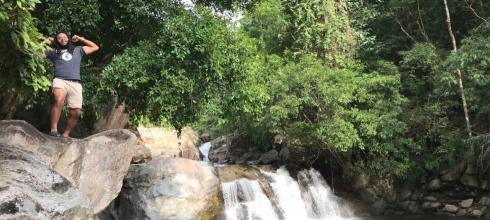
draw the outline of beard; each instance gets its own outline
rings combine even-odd
[[[60,49],[68,49],[69,48],[69,44],[68,43],[65,45],[61,45],[60,43],[59,47],[60,45]]]

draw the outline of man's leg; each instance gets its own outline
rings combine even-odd
[[[51,129],[51,133],[57,132],[57,127],[60,116],[66,95],[63,89],[59,88],[53,88],[53,91],[54,103],[51,109],[50,118]]]
[[[69,134],[74,127],[75,127],[77,123],[81,113],[80,108],[69,108],[69,117],[66,122],[66,127],[62,135],[63,138],[69,137]]]

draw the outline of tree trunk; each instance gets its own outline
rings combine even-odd
[[[472,135],[471,126],[468,111],[466,100],[464,93],[464,88],[463,86],[462,75],[461,71],[458,67],[456,70],[458,78],[458,80],[463,107],[465,118],[467,131],[470,138]],[[451,27],[451,22],[450,15],[447,3],[447,0],[443,0],[446,12],[446,18],[447,16],[446,22],[448,27],[448,31],[451,38],[452,48],[453,46],[453,51],[456,52],[457,50],[456,40]]]
[[[14,92],[8,92],[5,94],[0,96],[0,120],[7,120],[12,119],[16,111],[17,98],[17,94]]]

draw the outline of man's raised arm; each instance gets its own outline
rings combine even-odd
[[[83,43],[85,46],[82,47],[85,54],[88,55],[93,53],[99,49],[99,47],[93,42],[77,35],[75,35],[72,37],[72,41],[75,42],[79,41]]]

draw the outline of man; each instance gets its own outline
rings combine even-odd
[[[54,99],[54,104],[52,107],[50,114],[50,127],[51,125],[50,135],[56,137],[61,136],[58,132],[57,127],[63,105],[66,99],[69,112],[69,116],[66,122],[66,127],[61,137],[69,137],[69,133],[76,125],[80,116],[83,98],[82,95],[82,87],[80,83],[80,66],[82,57],[93,53],[99,49],[97,45],[91,41],[77,35],[75,35],[70,38],[63,32],[56,34],[55,38],[49,37],[48,41],[54,41],[54,45],[53,49],[45,51],[44,56],[52,61],[54,66],[54,77],[52,85],[52,92]],[[72,43],[80,41],[85,46],[74,46]]]

